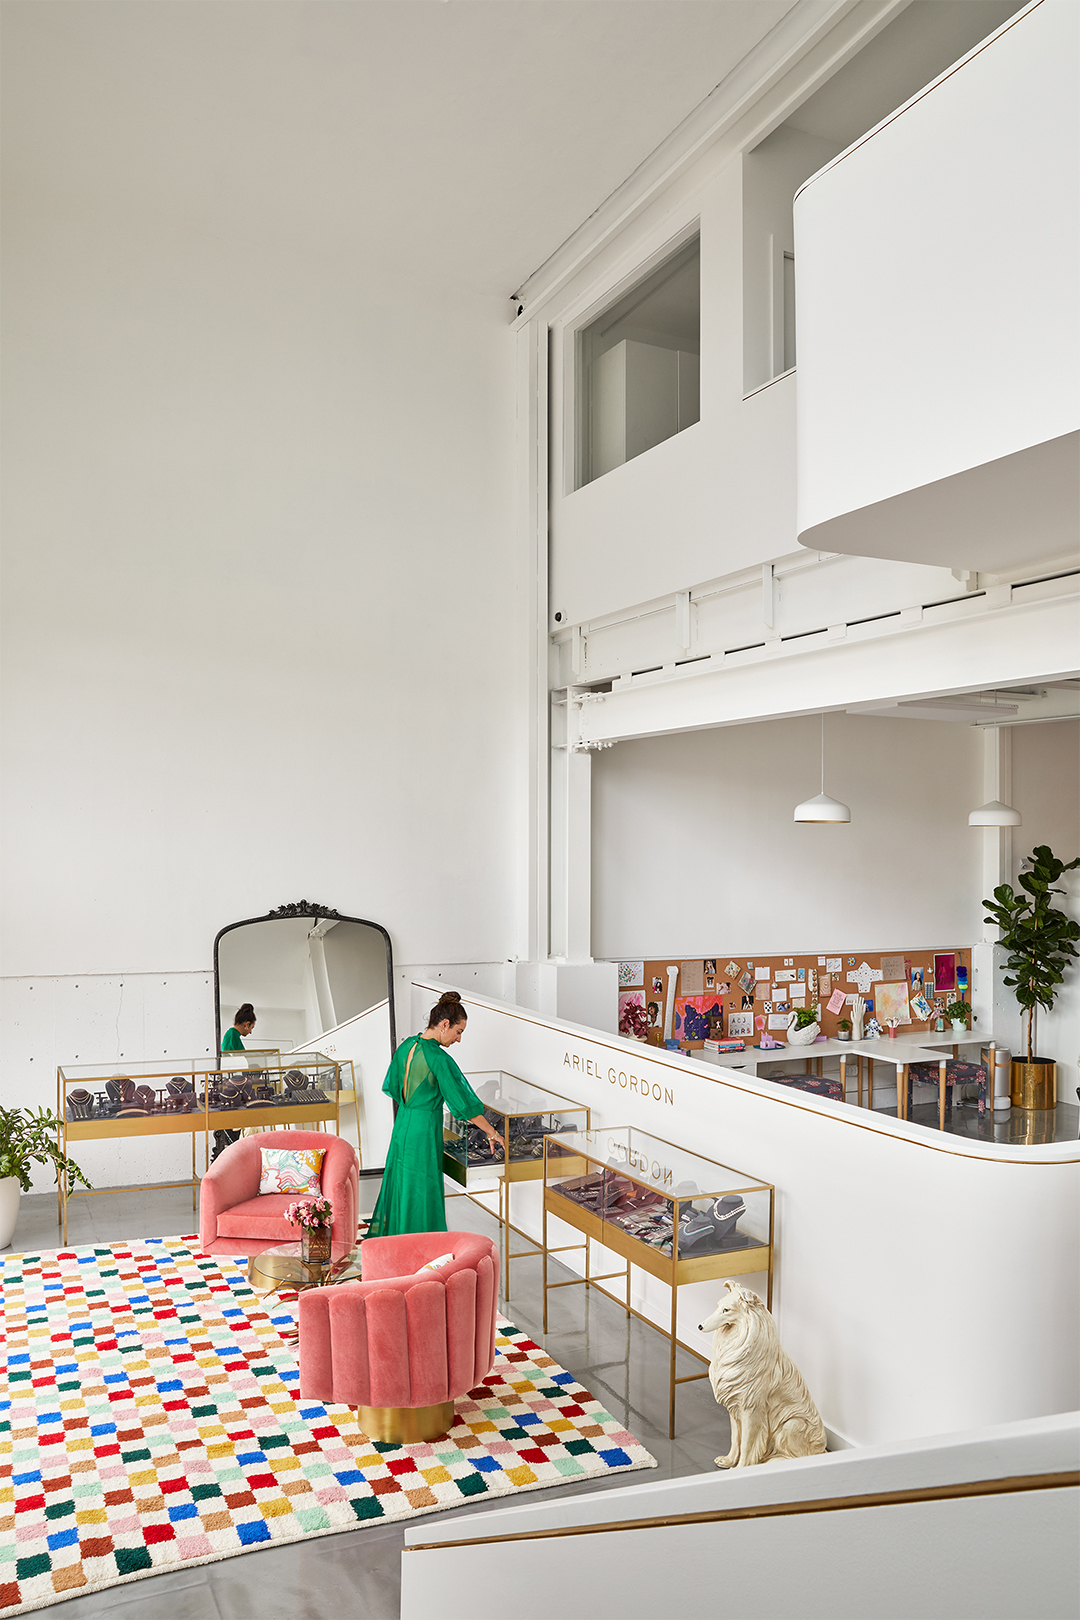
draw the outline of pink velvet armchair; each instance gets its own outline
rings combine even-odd
[[[357,1232],[359,1201],[358,1154],[348,1141],[328,1133],[297,1130],[264,1132],[240,1140],[227,1147],[202,1178],[200,1193],[200,1246],[205,1253],[252,1256],[279,1244],[299,1241],[299,1231],[285,1220],[285,1209],[296,1200],[298,1194],[259,1194],[262,1148],[321,1149],[325,1153],[321,1168],[321,1191],[331,1201],[334,1211],[332,1242],[354,1242]]]
[[[356,1407],[360,1427],[370,1440],[412,1443],[445,1434],[453,1424],[453,1402],[484,1379],[494,1363],[500,1252],[492,1239],[460,1231],[411,1234],[367,1239],[361,1247],[362,1281],[304,1291],[299,1302],[300,1397]],[[420,1267],[450,1251],[455,1259],[439,1270],[415,1275]]]

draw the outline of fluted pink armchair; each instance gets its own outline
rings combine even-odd
[[[410,1234],[366,1239],[361,1246],[362,1281],[306,1291],[299,1301],[300,1397],[359,1408],[358,1424],[370,1440],[411,1443],[445,1434],[453,1424],[453,1402],[487,1377],[494,1362],[500,1251],[490,1238],[461,1231]],[[455,1259],[437,1271],[415,1275],[419,1268],[450,1251]]]
[[[299,1240],[299,1230],[285,1221],[285,1209],[301,1195],[281,1193],[259,1195],[262,1147],[286,1149],[322,1149],[321,1190],[334,1206],[332,1241],[353,1243],[357,1232],[359,1201],[358,1154],[348,1141],[328,1133],[294,1130],[262,1132],[229,1145],[202,1177],[200,1192],[200,1248],[210,1254],[255,1255],[270,1247]]]

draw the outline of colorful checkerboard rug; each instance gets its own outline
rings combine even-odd
[[[299,1399],[296,1353],[279,1335],[294,1325],[295,1306],[260,1300],[246,1281],[246,1264],[201,1254],[193,1237],[1,1257],[7,1387],[0,1391],[0,1615],[17,1614],[115,1584],[284,1542],[329,1534],[568,1482],[655,1466],[655,1460],[592,1396],[523,1334],[500,1317],[495,1366],[487,1379],[457,1403],[455,1427],[445,1439],[408,1447],[369,1442],[347,1409]]]

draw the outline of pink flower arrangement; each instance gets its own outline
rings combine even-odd
[[[296,1201],[285,1209],[285,1219],[291,1224],[304,1229],[314,1229],[333,1224],[333,1207],[329,1199],[320,1195],[310,1198]]]

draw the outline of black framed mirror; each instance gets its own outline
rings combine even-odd
[[[221,1053],[223,1036],[232,1026],[236,1009],[250,1002],[255,1012],[255,1028],[243,1042],[244,1048],[288,1052],[335,1046],[334,1033],[386,1008],[388,1032],[387,1063],[396,1047],[391,938],[383,926],[303,899],[258,916],[233,922],[220,929],[214,940],[215,1051]]]

